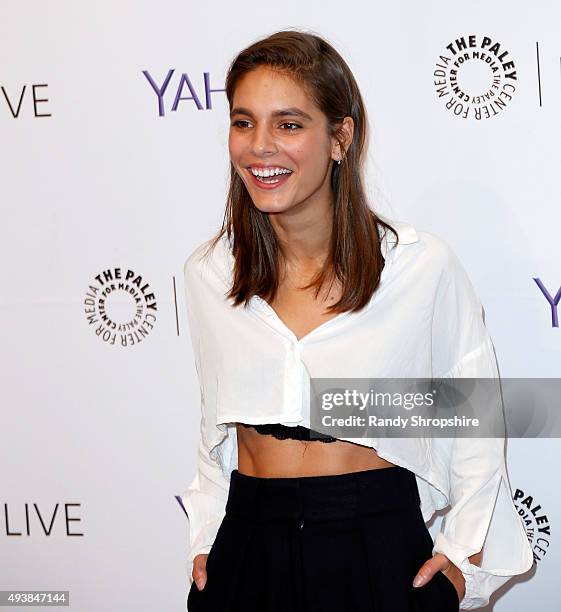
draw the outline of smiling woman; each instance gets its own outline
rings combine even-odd
[[[333,207],[333,195],[330,178],[333,160],[340,161],[353,135],[353,117],[345,117],[338,128],[343,142],[331,136],[327,117],[312,100],[301,84],[285,71],[269,66],[261,65],[245,73],[239,79],[235,87],[229,139],[229,151],[234,170],[244,182],[254,205],[261,212],[278,214],[290,209],[297,203],[306,203],[310,213],[319,214],[322,207],[327,215]],[[276,217],[271,217],[271,225],[279,239],[286,240],[289,230],[284,223],[276,223]]]
[[[494,590],[532,565],[532,553],[512,499],[504,464],[504,438],[372,438],[372,430],[360,438],[332,437],[311,428],[310,387],[312,378],[375,378],[499,377],[492,344],[482,317],[481,304],[457,257],[442,239],[401,222],[386,222],[369,206],[363,184],[367,118],[359,88],[348,65],[330,44],[315,34],[288,29],[256,42],[235,56],[227,74],[226,91],[230,107],[230,183],[224,223],[218,235],[198,247],[185,261],[185,296],[195,362],[201,388],[201,429],[198,470],[183,497],[190,524],[188,611],[442,612],[484,606]],[[435,511],[451,505],[435,542],[425,525]]]

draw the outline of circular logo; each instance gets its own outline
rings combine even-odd
[[[486,36],[472,34],[465,36],[461,36],[448,44],[436,63],[433,74],[434,78],[433,82],[438,99],[452,115],[465,119],[487,119],[497,116],[508,107],[516,90],[517,78],[516,64],[502,43]]]
[[[516,489],[513,495],[513,501],[526,531],[527,536],[532,548],[535,563],[542,560],[549,550],[551,539],[551,531],[550,522],[548,516],[543,509],[541,504],[535,501],[533,496],[520,489]]]
[[[117,267],[111,269],[107,269],[95,276],[86,293],[84,301],[84,310],[88,324],[93,327],[94,333],[106,344],[128,347],[136,345],[143,341],[149,334],[154,327],[157,316],[157,304],[155,296],[148,283],[144,280],[143,276],[134,270]]]

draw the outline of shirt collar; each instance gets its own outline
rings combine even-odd
[[[383,220],[393,227],[396,231],[399,237],[399,245],[411,244],[417,242],[419,239],[418,235],[413,226],[404,222],[391,220],[378,215]],[[385,260],[390,245],[395,245],[396,239],[394,233],[379,225],[382,237],[381,240],[381,252]]]

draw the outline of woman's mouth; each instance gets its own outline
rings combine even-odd
[[[254,168],[250,167],[247,170],[251,177],[253,184],[259,188],[269,190],[277,188],[285,184],[292,174],[292,171],[282,167],[260,168]]]

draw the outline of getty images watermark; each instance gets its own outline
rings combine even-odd
[[[338,438],[423,437],[464,437],[475,438],[498,437],[561,437],[561,378],[525,379],[501,378],[310,378],[310,426],[313,439],[315,432]]]

